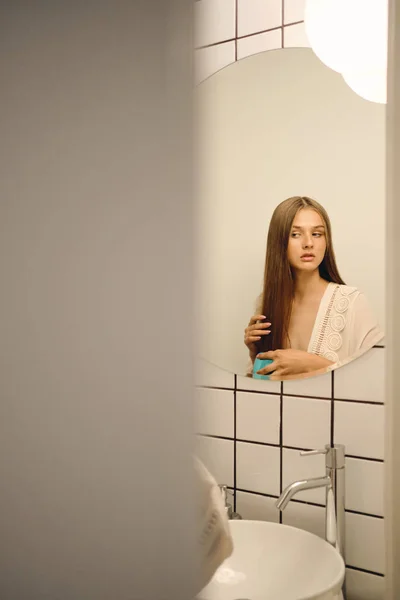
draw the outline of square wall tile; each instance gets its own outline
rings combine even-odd
[[[323,449],[325,445],[330,443],[331,400],[318,400],[295,397],[283,396],[283,445],[306,449]]]
[[[279,496],[280,490],[280,452],[279,448],[255,444],[251,444],[242,442],[237,442],[236,451],[236,470],[237,468],[236,480],[237,488],[244,490]]]
[[[304,20],[305,8],[305,0],[283,0],[284,6],[284,24],[295,23]]]
[[[385,573],[385,550],[384,527],[384,519],[375,518],[351,513],[346,513],[346,561],[347,565],[383,574]]]
[[[281,382],[277,381],[261,380],[250,378],[252,377],[241,376],[237,375],[237,389],[245,391],[256,391],[262,393],[267,393],[280,394],[281,388]]]
[[[196,445],[196,453],[198,457],[204,464],[216,480],[218,484],[225,484],[233,488],[234,478],[234,445],[233,441],[197,436]]]
[[[217,45],[195,51],[195,62],[194,69],[195,83],[199,84],[212,75],[235,61],[235,43],[233,42],[226,43]],[[233,378],[233,375],[216,367],[213,368],[222,372],[219,374],[215,373],[214,378],[223,379],[227,380]]]
[[[384,406],[380,405],[370,405],[353,402],[335,402],[334,413],[335,425],[334,434],[335,444],[344,444],[347,455],[380,459],[384,459]]]
[[[238,35],[242,36],[278,27],[282,25],[282,0],[238,0]]]
[[[300,395],[315,397],[331,398],[332,394],[332,374],[330,373],[329,373],[301,380],[285,381],[283,383],[283,394]]]
[[[300,456],[299,451],[284,448],[282,457],[283,471],[283,488],[292,483],[299,480],[321,476],[325,476],[325,455]],[[299,492],[295,498],[306,502],[311,502],[325,505],[325,489],[316,489]]]
[[[196,48],[229,40],[235,38],[236,16],[235,0],[202,0],[194,3],[194,42]]]
[[[293,47],[310,47],[308,39],[306,35],[304,23],[302,23],[295,25],[289,25],[284,27],[284,34],[283,32],[284,40],[284,48]]]
[[[380,577],[366,573],[350,569],[346,569],[346,591],[348,600],[385,600],[385,581],[384,577]]]
[[[334,382],[335,398],[339,398],[355,400],[361,400],[373,402],[384,402],[385,384],[384,380],[385,358],[385,349],[372,348],[361,357],[342,367],[336,370],[334,374]]]
[[[384,512],[384,463],[378,462],[360,460],[346,457],[346,499],[345,503],[346,509],[367,513],[373,515],[383,516]]]
[[[265,394],[260,394],[249,392],[237,392],[236,397],[236,437],[243,440],[279,444],[280,430],[280,396],[276,396]]]
[[[282,520],[283,524],[290,525],[310,532],[324,539],[325,539],[325,508],[300,503],[291,501],[287,507],[282,513]]]
[[[282,39],[281,30],[274,30],[272,31],[244,38],[237,40],[237,56],[238,60],[245,58],[245,57],[269,50],[278,49],[282,48]]]
[[[275,499],[253,494],[238,491],[236,495],[236,510],[244,519],[249,520],[266,521],[278,523],[279,521],[279,512],[275,505],[276,500]]]
[[[234,437],[234,392],[230,391],[215,389],[207,389],[203,388],[196,390],[196,433],[229,437]]]

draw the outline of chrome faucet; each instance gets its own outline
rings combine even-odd
[[[325,454],[326,458],[326,472],[325,476],[297,481],[291,484],[284,490],[276,503],[278,510],[284,510],[292,498],[300,491],[324,487],[326,491],[325,526],[325,536],[326,540],[337,549],[344,559],[345,545],[345,447],[342,445],[335,445],[332,447],[327,444],[323,450],[312,450],[299,453],[303,456],[321,454]]]
[[[227,515],[228,519],[231,520],[235,520],[242,519],[241,515],[233,511],[233,509],[232,504],[228,502],[228,493],[232,493],[225,484],[220,484],[218,487],[220,488],[221,494],[223,498]]]

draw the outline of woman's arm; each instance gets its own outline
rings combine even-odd
[[[301,375],[323,370],[334,364],[333,362],[321,356],[300,350],[288,349],[283,350],[277,350],[259,354],[256,358],[272,360],[274,362],[259,370],[257,374],[264,375],[270,375],[270,380],[280,379],[297,375]]]

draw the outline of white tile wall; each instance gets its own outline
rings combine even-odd
[[[268,32],[250,36],[237,40],[237,59],[239,60],[251,55],[270,50],[281,48],[282,35],[280,30],[273,30]]]
[[[346,458],[346,509],[348,509],[373,515],[383,516],[384,512],[384,463],[380,462],[368,461],[350,458]]]
[[[335,398],[339,398],[368,401],[373,402],[384,402],[384,371],[385,349],[373,348],[361,357],[337,370],[335,374]]]
[[[236,495],[236,509],[243,519],[275,522],[279,522],[279,512],[275,505],[276,500],[275,499],[255,494],[247,493],[238,491]]]
[[[238,0],[238,33],[239,37],[257,32],[264,31],[276,27],[282,26],[282,5],[281,0]]]
[[[305,0],[285,0],[284,5],[284,24],[288,24],[298,22],[304,20]]]
[[[283,396],[283,445],[306,449],[317,449],[324,448],[327,443],[330,443],[330,425],[331,401],[327,400],[318,400],[306,398]]]
[[[199,47],[217,43],[235,38],[236,18],[235,0],[202,0],[194,3],[194,39],[195,47]]]
[[[285,47],[308,46],[303,20],[305,0],[238,0],[238,15],[235,14],[235,0],[201,0],[195,3],[197,19],[195,37],[196,46],[210,46],[195,52],[195,75],[197,83],[235,61],[266,50],[280,48],[283,42]],[[236,393],[236,419],[237,435],[267,444],[282,442],[287,445],[310,447],[322,445],[330,441],[330,411],[325,410],[329,403],[311,398],[332,398],[331,375],[283,384],[283,392],[296,397],[291,400],[283,399],[285,411],[280,437],[276,421],[277,407],[280,402],[281,384],[237,376],[237,390],[259,392],[269,402],[271,393],[277,395],[271,403],[263,403],[258,394]],[[382,403],[384,398],[383,367],[386,350],[374,349],[361,358],[333,374],[334,396],[344,401],[334,404],[334,442],[346,444],[347,454],[374,459],[383,459],[383,406],[364,403]],[[346,508],[366,515],[347,512],[347,562],[351,566],[383,574],[383,520],[369,515],[383,515],[383,462],[346,457]],[[237,442],[236,459],[237,488],[277,496],[280,491],[280,449],[272,446]],[[220,483],[234,484],[234,441],[200,438],[198,452]],[[316,476],[324,471],[324,457],[300,457],[296,451],[282,448],[282,485],[303,477]],[[324,507],[292,501],[281,515],[284,522],[324,536]],[[347,568],[348,600],[383,600],[385,596],[383,577]],[[245,518],[278,521],[279,514],[274,505],[275,500],[266,496],[236,491],[237,509]],[[210,406],[212,395],[203,398],[206,408],[201,427],[210,431],[231,431],[230,409],[222,416],[223,396],[216,396],[216,407]],[[202,371],[201,385],[234,389],[234,376],[209,365]],[[324,492],[305,492],[301,499],[309,502],[324,503]],[[298,396],[306,396],[312,399],[303,400]]]
[[[234,482],[234,445],[233,441],[214,438],[210,438],[198,436],[196,440],[196,451],[197,455],[211,473],[216,479],[218,483],[227,485],[233,488]]]
[[[298,23],[300,24],[286,26],[284,29],[284,48],[295,47],[309,47],[309,43],[306,34],[305,30],[304,23]]]
[[[280,492],[280,452],[279,448],[261,445],[237,442],[237,455],[236,459],[237,479],[237,488],[248,491],[253,491],[277,496]]]
[[[283,472],[283,488],[295,481],[307,478],[313,478],[325,475],[325,457],[320,455],[310,456],[300,456],[299,451],[284,448],[282,458]],[[325,504],[325,490],[320,489],[310,490],[300,492],[295,498],[299,500],[316,503],[323,505]]]
[[[271,381],[259,380],[237,375],[237,388],[240,390],[248,390],[257,391],[265,393],[275,393],[279,394],[281,389],[281,383],[277,381]]]
[[[371,574],[353,570],[351,569],[347,569],[346,574],[346,582],[347,600],[385,600],[385,578],[377,576]]]
[[[331,398],[332,392],[332,377],[331,373],[326,374],[302,380],[287,381],[283,383],[283,390],[284,394],[299,395],[303,395],[315,397]]]
[[[291,501],[282,514],[283,523],[289,525],[300,528],[315,534],[322,538],[325,536],[325,509],[322,507],[304,504]]]
[[[385,570],[384,551],[384,520],[351,513],[346,513],[346,560],[348,565],[384,574]]]
[[[383,459],[384,455],[384,406],[380,405],[371,405],[354,402],[335,402],[335,443],[344,444],[346,447],[346,453],[350,455],[373,458]]]
[[[261,442],[275,444],[279,444],[280,424],[280,397],[267,394],[260,394],[247,392],[237,392],[237,424],[236,437],[243,440]]]
[[[203,388],[196,391],[196,433],[203,434],[227,437],[233,437],[234,433],[234,392],[230,390],[207,389]]]

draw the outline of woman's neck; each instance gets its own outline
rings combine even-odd
[[[313,296],[323,294],[329,283],[321,277],[318,270],[311,272],[296,272],[294,275],[294,297],[296,301],[303,301]]]

